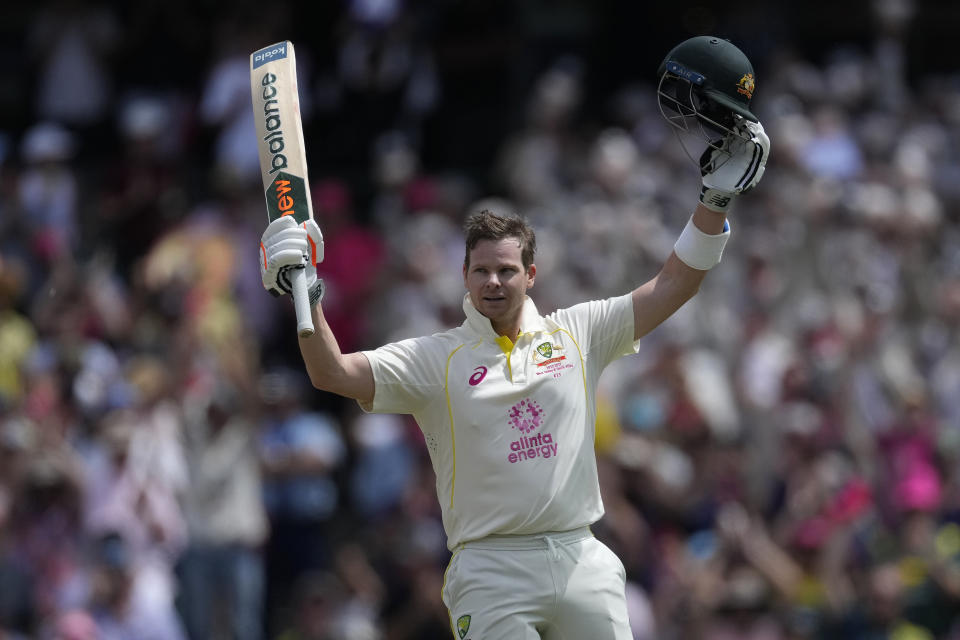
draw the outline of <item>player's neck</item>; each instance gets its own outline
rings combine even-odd
[[[512,343],[515,343],[520,332],[520,326],[519,317],[516,320],[509,323],[499,323],[491,320],[491,325],[493,329],[499,336],[503,336],[509,338]]]

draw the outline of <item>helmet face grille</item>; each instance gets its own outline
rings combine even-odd
[[[662,75],[658,88],[658,100],[662,116],[674,126],[681,130],[689,132],[695,124],[704,129],[709,140],[726,135],[732,131],[736,123],[736,114],[728,108],[709,98],[701,88],[674,74],[667,72]]]
[[[692,155],[680,134],[692,135],[716,150],[721,150],[721,139],[730,134],[740,135],[735,126],[741,117],[730,109],[709,98],[701,87],[680,76],[666,70],[662,75],[657,90],[659,108],[664,119],[674,128],[686,153],[691,159],[700,152]],[[693,161],[699,165],[698,160]]]
[[[658,95],[661,112],[668,121],[684,128],[681,124],[688,118],[696,117],[697,111],[695,101],[699,101],[692,84],[670,73],[665,73],[662,77],[658,89]]]

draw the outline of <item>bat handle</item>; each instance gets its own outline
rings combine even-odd
[[[292,295],[296,314],[298,335],[303,338],[311,337],[314,333],[314,326],[312,320],[308,291],[307,290],[305,269],[300,268],[292,270]]]

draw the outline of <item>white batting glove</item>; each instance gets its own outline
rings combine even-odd
[[[271,222],[262,235],[260,246],[260,267],[263,287],[275,296],[291,293],[291,270],[301,268],[305,270],[311,307],[323,297],[323,281],[317,278],[316,265],[322,262],[324,249],[322,234],[314,220],[299,224],[290,216],[283,216]]]
[[[749,191],[759,182],[763,175],[770,150],[770,141],[761,124],[740,119],[733,131],[722,138],[718,148],[711,146],[706,149],[700,159],[700,164],[702,176],[701,203],[709,209],[723,213],[729,209],[736,195]]]

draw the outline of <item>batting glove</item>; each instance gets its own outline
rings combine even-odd
[[[702,182],[700,201],[706,208],[723,213],[729,209],[735,196],[750,190],[759,182],[763,175],[770,150],[770,141],[761,124],[741,119],[735,127],[733,131],[720,140],[718,145],[711,145],[705,150],[700,159]]]
[[[323,281],[317,278],[316,265],[322,262],[324,249],[322,234],[314,220],[310,219],[300,225],[290,216],[281,216],[269,224],[261,237],[260,250],[260,267],[263,287],[275,296],[291,293],[291,274],[293,269],[305,269],[311,307],[323,297]]]

